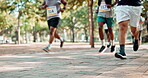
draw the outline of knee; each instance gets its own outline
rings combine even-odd
[[[99,29],[103,29],[103,26],[101,25],[99,25]]]
[[[128,27],[128,21],[123,22],[119,23],[120,30],[122,31],[126,31]]]
[[[110,27],[108,27],[108,31],[111,32],[112,32],[112,28]]]
[[[121,26],[120,27],[120,31],[126,31],[127,28],[123,25]]]

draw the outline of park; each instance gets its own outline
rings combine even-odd
[[[114,53],[110,51],[110,47],[103,52],[98,52],[102,45],[98,31],[98,14],[96,12],[98,5],[98,0],[64,0],[67,2],[67,6],[61,5],[60,7],[65,11],[61,11],[60,22],[56,30],[57,30],[63,41],[63,44],[61,48],[60,40],[54,38],[51,48],[51,50],[47,52],[43,51],[43,48],[48,45],[49,40],[51,36],[50,32],[51,28],[48,27],[49,23],[48,24],[47,19],[46,9],[42,9],[43,5],[42,5],[44,0],[0,0],[0,78],[148,78],[148,59],[147,61],[148,55],[148,0],[142,0],[142,7],[143,5],[141,16],[145,19],[142,28],[141,36],[139,41],[140,45],[138,51],[133,51],[133,41],[130,29],[130,26],[128,27],[126,40],[125,42],[125,46],[127,57],[126,59],[120,59],[115,57],[116,52],[120,51],[119,34],[120,30],[119,26],[116,22],[116,16],[113,11],[113,17],[114,25],[113,29],[114,39],[114,43],[116,46]],[[115,4],[112,9],[114,12],[117,6],[116,4]],[[107,44],[107,37],[108,36],[104,35],[105,41]],[[114,2],[116,0],[111,0]],[[105,34],[105,31],[102,33]],[[54,11],[50,11],[51,13]]]

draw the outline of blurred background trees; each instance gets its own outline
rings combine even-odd
[[[0,0],[0,41],[2,38],[4,39],[8,42],[19,43],[23,43],[42,42],[47,42],[49,37],[48,35],[49,31],[46,20],[46,11],[40,8],[43,0]],[[62,13],[62,18],[61,23],[58,29],[59,32],[66,42],[90,42],[92,48],[93,46],[94,48],[94,42],[98,42],[99,41],[97,20],[97,14],[95,14],[95,12],[97,5],[97,0],[67,0],[68,3],[68,7],[65,12]],[[146,13],[148,10],[148,2],[147,0],[143,0],[143,7],[144,5],[143,13],[143,17],[147,18],[146,17]],[[118,27],[116,24],[114,27],[114,32],[116,40],[117,42],[118,40]],[[144,27],[143,36],[146,35],[147,35],[147,28],[145,24]],[[130,31],[127,38],[130,40]]]

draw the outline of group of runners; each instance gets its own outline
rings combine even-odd
[[[110,51],[111,52],[115,52],[116,46],[114,43],[114,39],[113,28],[114,24],[113,17],[113,12],[112,7],[114,7],[114,5],[117,5],[115,9],[116,18],[116,22],[119,26],[119,43],[120,47],[119,51],[115,53],[115,57],[118,58],[122,59],[126,59],[125,46],[126,37],[126,33],[128,28],[128,25],[130,25],[131,32],[134,40],[133,43],[133,50],[136,51],[138,50],[139,46],[139,34],[138,27],[140,23],[139,23],[142,10],[141,4],[141,0],[115,0],[115,2],[112,1],[114,0],[98,0],[98,7],[96,11],[96,12],[98,15],[98,30],[101,42],[101,48],[99,49],[99,53],[100,53],[104,52],[106,48],[111,46]],[[64,40],[61,38],[57,32],[57,28],[60,22],[60,13],[64,11],[65,10],[67,6],[67,2],[64,0],[44,0],[43,5],[42,3],[42,8],[47,10],[47,20],[50,31],[50,34],[49,43],[43,50],[47,52],[50,50],[52,42],[53,42],[54,38],[55,38],[59,39],[61,43],[60,46],[61,47],[63,47]],[[104,24],[106,25],[105,29],[106,27],[105,33],[107,34],[108,42],[107,46],[105,44],[103,29]],[[63,6],[61,9],[60,4],[63,4]]]

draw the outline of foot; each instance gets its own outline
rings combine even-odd
[[[116,45],[112,46],[111,47],[111,52],[114,52],[116,47],[114,46]]]
[[[138,40],[135,40],[133,44],[133,50],[136,51],[137,51],[139,47],[139,43]]]
[[[109,48],[111,45],[112,44],[107,44],[107,48]]]
[[[62,49],[64,42],[64,41],[61,41],[60,46]]]
[[[101,53],[105,51],[106,49],[106,47],[104,46],[102,46],[99,51]]]
[[[49,50],[50,52],[50,48],[46,47],[42,49],[44,50],[44,51],[48,53]]]
[[[126,54],[124,54],[124,55],[119,53],[115,53],[115,57],[118,58],[122,59],[126,59]]]

